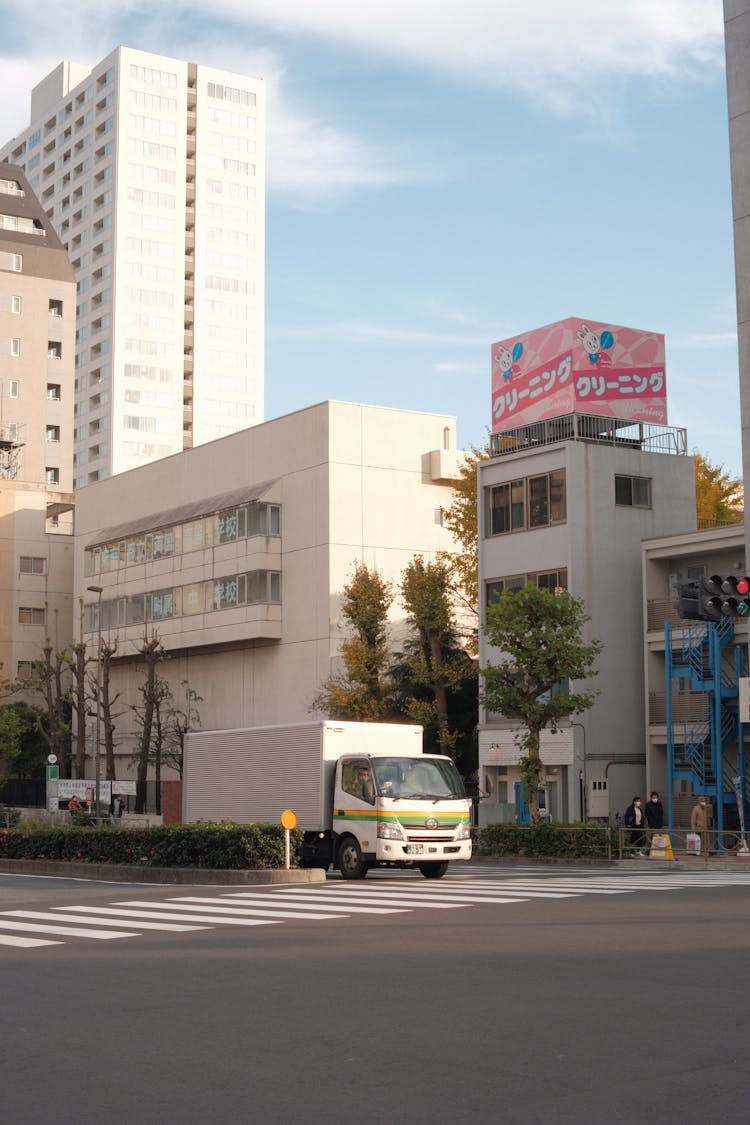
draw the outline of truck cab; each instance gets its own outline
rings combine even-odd
[[[420,754],[415,756],[363,754],[345,754],[336,761],[333,782],[332,830],[323,851],[338,868],[345,879],[363,878],[374,865],[417,867],[426,878],[440,878],[445,874],[451,861],[471,859],[470,805],[454,763],[446,756]],[[319,834],[319,846],[323,844],[323,834]]]

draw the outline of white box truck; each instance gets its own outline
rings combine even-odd
[[[183,782],[183,822],[232,820],[241,823],[278,823],[283,812],[291,808],[304,835],[302,866],[337,867],[345,879],[360,879],[375,865],[417,867],[427,879],[443,877],[451,861],[471,858],[470,807],[459,775],[450,757],[422,753],[423,730],[418,726],[321,720],[303,723],[250,728],[190,732],[185,739]]]

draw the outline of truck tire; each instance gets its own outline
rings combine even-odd
[[[338,867],[343,879],[351,880],[363,878],[367,875],[368,865],[363,861],[361,850],[357,840],[352,836],[346,836],[338,848]]]
[[[449,863],[445,861],[443,862],[431,862],[419,864],[419,868],[423,876],[428,879],[435,879],[442,878],[446,873],[448,869]]]

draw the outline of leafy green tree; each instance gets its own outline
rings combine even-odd
[[[449,531],[461,549],[456,553],[445,552],[443,557],[447,564],[456,591],[466,607],[476,615],[478,611],[478,510],[477,493],[478,463],[489,458],[489,448],[472,447],[463,460],[458,481],[454,482],[454,494],[451,504],[443,511],[443,524]]]
[[[340,645],[344,671],[329,678],[313,701],[312,709],[339,719],[361,721],[383,721],[393,717],[392,691],[389,676],[388,613],[394,597],[392,586],[375,570],[363,563],[355,562],[350,582],[343,589],[341,611],[352,632]]]
[[[418,689],[414,696],[404,700],[404,709],[411,721],[424,725],[426,732],[433,728],[440,753],[454,753],[458,733],[453,724],[449,709],[449,694],[460,689],[467,675],[466,657],[458,643],[452,600],[452,591],[449,567],[444,558],[428,563],[419,554],[408,564],[403,573],[400,588],[409,623],[414,631],[414,639],[405,646],[403,658],[409,670],[411,682]]]
[[[9,776],[25,779],[41,779],[45,778],[46,758],[48,751],[48,744],[43,732],[45,720],[44,712],[22,700],[0,707],[0,759],[3,763],[5,773]]]
[[[741,479],[732,478],[722,465],[715,465],[697,451],[694,454],[696,493],[696,509],[699,525],[713,525],[717,523],[741,522],[744,512],[744,496],[743,483]]]
[[[564,591],[557,594],[529,585],[517,592],[505,591],[487,609],[486,635],[489,642],[504,658],[497,664],[488,664],[481,672],[484,682],[480,700],[487,709],[522,724],[516,743],[523,752],[519,766],[533,822],[539,819],[538,793],[542,768],[539,749],[541,731],[548,726],[555,731],[560,720],[590,709],[597,693],[591,690],[572,692],[569,683],[590,678],[597,674],[595,662],[602,648],[600,640],[586,642],[583,637],[584,627],[590,619],[585,612],[583,601]]]

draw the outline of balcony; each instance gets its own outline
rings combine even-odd
[[[705,692],[675,692],[672,696],[672,718],[674,723],[704,723],[709,721],[709,695]],[[649,692],[649,716],[648,720],[650,725],[666,725],[666,707],[667,697],[665,692]]]

